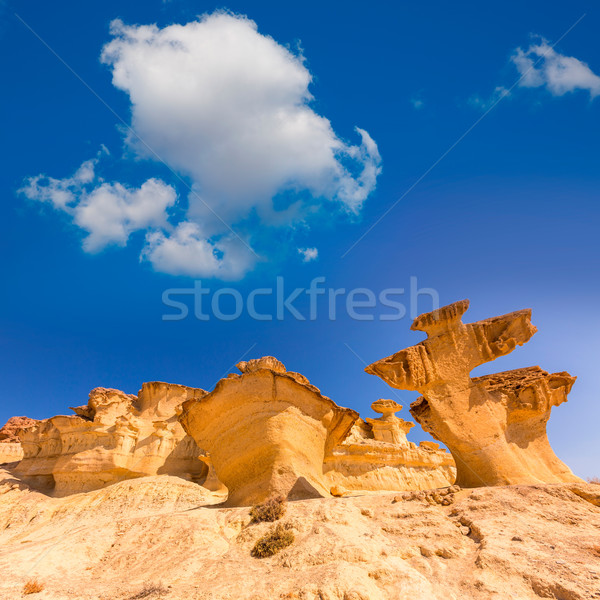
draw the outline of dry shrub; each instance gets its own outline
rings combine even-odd
[[[36,579],[32,579],[27,581],[24,586],[22,591],[23,595],[27,595],[39,593],[45,589],[45,585],[41,583]]]
[[[169,590],[162,585],[162,583],[147,583],[139,592],[129,597],[128,600],[143,600],[154,596],[161,597],[169,593]]]
[[[289,526],[279,523],[276,527],[258,540],[251,552],[251,555],[256,558],[266,558],[274,555],[283,549],[291,545],[294,541],[295,537]]]
[[[600,484],[600,478],[598,477],[593,477],[589,479],[588,478],[588,482],[594,484]]]
[[[286,499],[282,496],[276,496],[278,497],[273,497],[260,504],[253,506],[250,511],[250,515],[252,518],[252,523],[265,522],[273,522],[278,520],[283,517],[286,511]]]

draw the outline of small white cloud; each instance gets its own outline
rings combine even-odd
[[[519,87],[546,87],[550,93],[556,96],[560,96],[578,89],[588,91],[592,99],[600,94],[600,77],[593,72],[587,64],[574,57],[566,56],[559,53],[542,38],[539,43],[531,44],[527,50],[518,47],[511,58],[522,78],[519,83]]]
[[[488,98],[482,98],[481,96],[477,95],[472,96],[468,101],[471,106],[485,111],[489,109],[505,97],[509,97],[511,93],[508,89],[502,86],[497,86]]]
[[[118,183],[105,183],[90,191],[82,194],[81,199],[74,210],[74,223],[90,234],[84,239],[83,246],[87,252],[96,252],[111,244],[126,246],[131,232],[167,226],[167,208],[173,206],[176,200],[176,192],[172,187],[156,179],[149,179],[138,188],[130,188]]]
[[[18,191],[31,200],[51,203],[54,208],[71,216],[74,223],[88,234],[83,243],[84,250],[88,252],[96,252],[110,245],[125,246],[131,234],[135,231],[167,226],[167,209],[175,204],[176,192],[172,187],[159,180],[152,178],[143,183],[140,188],[132,188],[117,182],[107,183],[97,176],[95,170],[99,158],[96,158],[83,163],[71,178],[55,179],[40,175],[27,179],[25,186]]]
[[[226,280],[235,280],[240,278],[255,265],[256,257],[248,249],[242,240],[230,234],[224,235],[214,242],[208,239],[197,223],[182,221],[171,235],[166,235],[161,231],[150,232],[146,237],[146,245],[142,253],[142,259],[148,260],[156,271],[177,275],[184,275],[192,277],[214,277]]]
[[[76,202],[80,192],[83,186],[92,182],[95,177],[95,168],[99,158],[103,151],[101,151],[96,158],[84,162],[71,178],[57,179],[41,175],[27,178],[23,187],[18,192],[26,196],[28,199],[43,202],[49,202],[55,209],[69,212],[71,205]]]
[[[420,110],[424,105],[424,101],[420,98],[417,96],[413,96],[410,100],[411,105],[417,110]]]
[[[318,250],[315,246],[311,248],[298,248],[299,254],[303,256],[302,261],[306,263],[316,260],[318,257]]]

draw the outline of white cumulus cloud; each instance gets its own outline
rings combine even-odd
[[[143,183],[140,188],[133,188],[117,182],[109,183],[96,176],[97,158],[83,163],[73,176],[59,180],[41,175],[29,178],[19,191],[31,200],[51,203],[54,208],[70,215],[74,223],[88,234],[83,241],[83,248],[89,252],[96,252],[110,245],[125,246],[130,236],[134,231],[167,226],[167,209],[175,204],[176,192],[172,187],[159,180],[152,178]]]
[[[261,261],[281,253],[268,242],[269,230],[284,227],[293,228],[321,215],[329,220],[333,212],[356,216],[375,187],[382,162],[375,142],[366,130],[355,127],[356,142],[350,143],[336,134],[330,121],[313,110],[309,87],[313,78],[302,57],[258,31],[256,23],[246,17],[219,11],[184,25],[126,25],[118,19],[111,24],[112,40],[105,45],[100,58],[111,69],[113,84],[128,95],[131,105],[131,126],[124,142],[135,158],[162,163],[190,187],[178,204],[178,214],[166,211],[175,204],[175,190],[155,178],[134,190],[123,184],[102,182],[93,178],[94,161],[85,162],[73,177],[61,180],[40,177],[30,179],[22,191],[29,197],[52,203],[55,208],[72,213],[74,223],[88,232],[84,249],[95,252],[110,243],[125,244],[132,230],[147,230],[141,257],[163,273],[238,279]]]
[[[126,92],[132,101],[132,128],[145,143],[130,135],[128,142],[140,155],[153,157],[154,151],[173,168],[192,177],[198,192],[218,212],[236,217],[264,204],[268,209],[272,199],[281,190],[306,189],[316,196],[338,201],[351,211],[357,211],[374,186],[373,167],[380,162],[377,148],[366,131],[357,129],[361,139],[360,145],[348,145],[336,135],[327,119],[319,115],[309,106],[312,96],[308,89],[312,78],[302,59],[269,37],[259,34],[255,23],[249,19],[225,13],[216,13],[185,25],[172,25],[161,29],[156,26],[127,26],[115,20],[111,29],[114,39],[103,49],[102,60],[112,67],[114,85]],[[204,205],[192,197],[192,211],[205,215]]]
[[[543,37],[539,42],[532,44],[525,50],[517,47],[511,59],[522,77],[518,85],[522,87],[546,87],[554,96],[560,96],[578,89],[589,91],[591,99],[600,94],[600,77],[593,72],[587,64],[574,57],[564,55],[557,52]]]
[[[318,258],[318,250],[315,246],[311,248],[298,248],[298,252],[302,255],[302,261],[306,263],[306,262],[310,262]]]
[[[235,280],[240,278],[253,266],[255,257],[249,252],[245,242],[241,239],[231,234],[225,234],[219,237],[216,241],[207,239],[200,226],[195,222],[184,221],[178,225],[172,233],[168,235],[161,231],[149,232],[146,237],[146,245],[142,253],[142,259],[148,259],[157,271],[178,275],[185,275],[193,277],[207,275],[226,280]]]
[[[139,188],[129,188],[120,183],[104,183],[90,192],[82,194],[81,199],[74,211],[74,222],[90,234],[84,239],[84,247],[87,251],[94,252],[102,249],[110,244],[124,246],[132,232],[152,228],[164,227],[167,223],[167,208],[174,205],[176,198],[175,190],[160,180],[152,178],[143,183]]]

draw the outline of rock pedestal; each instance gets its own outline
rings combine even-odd
[[[426,340],[370,365],[365,371],[379,376],[394,388],[420,391],[424,396],[411,405],[411,413],[424,429],[448,446],[456,462],[458,485],[465,487],[517,484],[552,483],[580,481],[554,454],[547,439],[546,428],[551,408],[565,401],[575,379],[567,373],[549,374],[536,367],[471,379],[470,373],[475,367],[507,354],[528,341],[537,330],[530,322],[531,310],[524,310],[473,323],[463,324],[461,318],[470,304],[465,300],[419,316],[410,328],[428,333]]]
[[[445,451],[440,451],[437,444],[424,442],[418,447],[405,436],[415,424],[396,417],[395,413],[403,407],[392,400],[380,399],[371,405],[372,409],[382,415],[379,419],[359,419],[344,442],[334,448],[331,454],[326,457],[324,470],[331,487],[357,492],[422,490],[449,486],[454,483],[456,472],[453,457]]]
[[[231,375],[218,383],[214,391],[201,398],[184,403],[180,420],[184,428],[209,455],[218,478],[229,490],[228,505],[235,506],[255,504],[275,495],[281,495],[290,499],[298,499],[329,496],[329,489],[323,474],[324,457],[345,438],[358,416],[355,411],[337,406],[333,401],[327,398],[302,375],[286,371],[284,366],[272,356],[238,364],[242,375]]]
[[[377,441],[389,443],[404,447],[408,447],[409,443],[407,439],[407,435],[412,427],[414,427],[414,423],[396,417],[395,413],[401,410],[402,406],[392,400],[381,399],[374,402],[371,406],[372,410],[382,415],[379,419],[366,418],[366,422],[371,425],[375,441]]]

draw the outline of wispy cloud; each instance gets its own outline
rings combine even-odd
[[[355,216],[375,187],[382,165],[376,143],[364,129],[356,128],[358,142],[350,145],[335,133],[329,120],[313,111],[309,86],[313,78],[299,55],[258,32],[256,24],[245,17],[217,11],[185,25],[157,26],[127,26],[117,20],[111,25],[112,40],[103,48],[102,61],[112,69],[113,84],[130,96],[132,118],[126,145],[138,159],[161,160],[178,176],[192,181],[191,193],[179,202],[179,218],[170,210],[177,200],[174,188],[156,179],[147,180],[140,188],[99,180],[94,173],[97,159],[85,162],[73,176],[62,180],[41,176],[30,178],[21,190],[27,197],[52,204],[57,209],[71,214],[74,223],[89,233],[83,248],[95,252],[109,244],[125,245],[132,231],[144,230],[148,233],[140,256],[160,272],[239,279],[253,267],[258,257],[246,245],[261,250],[260,236],[273,227],[292,227],[317,216],[321,207]]]
[[[478,108],[484,111],[488,110],[492,106],[499,102],[503,98],[508,97],[512,94],[508,89],[503,86],[497,86],[494,90],[491,95],[486,98],[482,98],[481,96],[477,95],[472,96],[468,101],[471,106]]]
[[[528,88],[545,87],[552,95],[559,96],[579,89],[589,92],[591,98],[595,98],[600,92],[600,79],[586,63],[574,57],[561,54],[554,49],[544,38],[539,38],[539,42],[531,44],[526,50],[517,47],[511,58],[521,76],[519,86]]]
[[[410,98],[410,104],[412,105],[414,109],[419,110],[423,108],[425,104],[423,99],[418,95],[415,95]]]
[[[513,96],[516,88],[544,88],[556,97],[578,90],[588,91],[592,100],[600,93],[600,77],[594,73],[588,65],[577,58],[561,54],[545,38],[539,37],[527,49],[517,48],[513,51],[510,59],[520,75],[519,79],[508,88],[501,85],[497,86],[489,96],[483,97],[478,94],[471,96],[467,102],[472,106],[486,112],[504,98]]]

